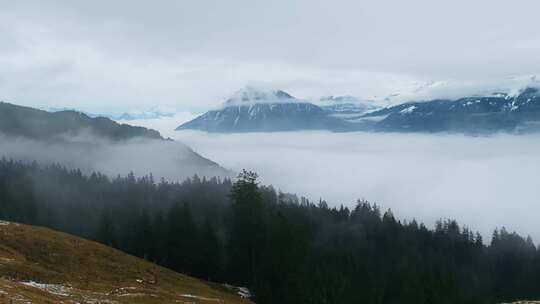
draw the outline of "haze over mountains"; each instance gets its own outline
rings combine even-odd
[[[327,112],[332,113],[331,116],[340,117],[340,115],[361,114],[374,110],[380,107],[375,101],[363,101],[353,96],[346,95],[342,96],[325,96],[320,98],[318,102],[314,103],[319,106]]]
[[[112,120],[119,121],[130,121],[139,120],[158,119],[166,117],[172,117],[176,114],[174,110],[170,109],[163,109],[158,106],[154,106],[149,109],[145,110],[135,110],[125,111],[120,113],[114,112],[113,113],[109,112],[100,113],[84,112],[76,109],[63,107],[57,108],[59,107],[42,108],[40,109],[50,112],[58,112],[73,111],[86,114],[88,116],[93,118],[102,117],[108,118]]]
[[[444,99],[410,102],[383,108],[373,101],[362,101],[350,96],[324,97],[315,102],[298,99],[281,90],[259,90],[249,87],[236,93],[224,103],[221,109],[211,110],[196,118],[179,126],[177,130],[191,129],[222,133],[253,132],[268,132],[302,130],[326,130],[342,132],[360,131],[407,132],[445,132],[471,134],[486,134],[498,132],[518,133],[538,131],[540,124],[540,91],[533,87],[526,87],[515,94],[497,93],[487,96],[469,96],[457,99]]]
[[[53,140],[68,136],[79,135],[85,132],[98,137],[115,141],[120,140],[126,140],[138,137],[161,140],[163,139],[158,131],[147,129],[147,128],[118,124],[108,118],[100,117],[93,118],[83,113],[70,110],[60,111],[53,113],[27,107],[18,106],[13,104],[0,102],[0,131],[4,134],[10,136],[18,136],[41,140]]]
[[[184,144],[163,138],[157,130],[117,123],[108,118],[100,117],[93,118],[83,113],[72,111],[49,112],[7,103],[0,103],[0,152],[2,157],[47,163],[57,163],[89,172],[98,170],[114,176],[120,173],[125,174],[132,172],[141,175],[152,173],[158,178],[162,177],[174,180],[182,180],[196,174],[200,176],[229,176],[230,172],[224,169],[217,164],[203,157]]]

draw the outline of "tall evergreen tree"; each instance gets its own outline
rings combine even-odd
[[[233,201],[231,208],[232,215],[231,218],[229,236],[229,273],[234,277],[236,282],[242,282],[251,285],[256,283],[256,269],[260,262],[261,255],[264,250],[265,242],[265,238],[263,210],[263,203],[257,180],[258,177],[256,173],[244,170],[239,175],[237,181],[233,184],[230,195]]]
[[[97,240],[102,243],[108,246],[112,247],[116,247],[117,243],[116,238],[116,234],[113,222],[109,213],[105,211],[102,215],[98,225],[97,234]]]

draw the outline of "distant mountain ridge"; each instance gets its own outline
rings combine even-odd
[[[240,91],[226,101],[222,109],[209,111],[193,120],[179,126],[176,130],[193,129],[211,132],[231,133],[240,132],[266,132],[304,130],[326,130],[340,132],[365,131],[392,132],[450,132],[470,134],[486,134],[498,132],[521,133],[540,131],[540,93],[538,88],[527,87],[513,95],[498,92],[488,96],[472,96],[455,99],[439,99],[404,103],[384,108],[378,108],[375,102],[364,102],[350,96],[324,97],[315,103],[298,99],[283,91],[277,90],[262,92],[251,89]]]
[[[0,102],[0,157],[35,161],[47,163],[54,162],[88,170],[101,169],[112,175],[120,173],[112,171],[127,168],[134,171],[138,168],[144,168],[162,177],[178,179],[183,179],[194,175],[207,176],[230,176],[231,172],[218,164],[200,155],[184,144],[163,138],[158,131],[141,127],[118,123],[108,118],[100,117],[93,118],[83,113],[70,110],[55,112],[50,112],[3,102]]]
[[[116,114],[100,115],[105,116],[116,121],[146,120],[157,119],[168,117],[174,117],[177,111],[174,109],[157,106],[154,106],[150,108],[145,110],[132,110],[124,112],[120,114]]]
[[[475,134],[499,132],[529,132],[540,131],[540,91],[536,88],[527,87],[515,96],[503,93],[498,93],[491,96],[478,96],[466,97],[455,100],[440,99],[421,102],[410,102],[372,112],[357,118],[357,122],[372,122],[368,128],[375,131],[408,132],[453,132],[471,134]]]
[[[172,110],[164,110],[157,107],[153,107],[147,110],[143,111],[128,111],[120,113],[94,113],[82,111],[72,108],[64,108],[53,107],[49,108],[39,108],[48,112],[58,112],[73,111],[83,113],[92,118],[102,117],[117,121],[145,120],[154,119],[159,119],[165,117],[174,117],[176,112]]]
[[[71,135],[80,134],[84,132],[100,137],[112,140],[125,140],[137,137],[142,137],[152,139],[163,139],[159,132],[154,130],[117,123],[108,118],[102,117],[97,117],[93,118],[83,113],[71,110],[67,110],[55,112],[50,112],[3,102],[0,102],[0,132],[10,136],[20,136],[35,139],[52,139],[67,135]]]

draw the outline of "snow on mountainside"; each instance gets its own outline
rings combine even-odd
[[[495,93],[488,96],[476,96],[466,97],[455,100],[440,99],[421,102],[411,102],[375,111],[367,114],[357,120],[362,122],[373,121],[371,129],[378,131],[421,132],[453,132],[468,133],[517,132],[525,132],[540,131],[540,91],[535,88],[527,87],[516,94],[500,93]]]
[[[499,132],[509,132],[516,133],[540,131],[540,90],[530,86],[518,91],[500,92],[485,95],[471,96],[454,99],[436,99],[404,103],[384,108],[377,107],[376,102],[362,101],[350,96],[324,97],[314,103],[298,99],[283,91],[277,90],[258,90],[250,87],[239,91],[226,101],[221,109],[208,112],[180,126],[175,130],[193,129],[211,132],[267,132],[300,130],[361,131],[410,132],[456,132],[468,134],[475,134]]]
[[[335,117],[347,117],[351,114],[363,114],[369,111],[379,108],[373,101],[362,101],[355,97],[346,95],[344,96],[328,96],[322,97],[315,103],[324,110],[328,112]]]
[[[306,101],[298,99],[281,90],[259,90],[251,87],[247,87],[237,92],[224,103],[222,109],[210,111],[180,126],[175,130],[192,129],[202,130],[210,132],[263,132],[324,129],[329,130],[336,130],[343,129],[345,123],[339,119],[331,117],[321,107]]]

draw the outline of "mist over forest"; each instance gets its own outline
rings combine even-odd
[[[364,198],[393,210],[402,217],[409,219],[415,218],[430,224],[441,218],[455,218],[488,236],[495,227],[505,226],[509,229],[533,236],[535,240],[540,241],[536,212],[540,212],[538,204],[540,190],[537,186],[537,173],[540,169],[540,135],[514,136],[502,134],[482,137],[444,134],[438,135],[416,134],[301,132],[234,134],[230,135],[183,131],[177,132],[176,137],[204,155],[233,170],[248,168],[259,172],[264,183],[273,185],[281,190],[304,195],[314,200],[325,199],[333,206],[351,206],[358,199]]]
[[[197,155],[187,146],[179,142],[137,138],[121,142],[115,142],[89,135],[83,136],[67,137],[61,142],[45,142],[23,138],[16,139],[4,136],[0,136],[1,153],[4,158],[31,161],[37,161],[44,164],[62,164],[71,168],[80,169],[84,172],[90,173],[99,171],[110,176],[125,175],[132,172],[138,176],[153,174],[156,179],[164,178],[174,181],[181,181],[196,174],[200,176],[229,176],[231,173],[215,164]]]

